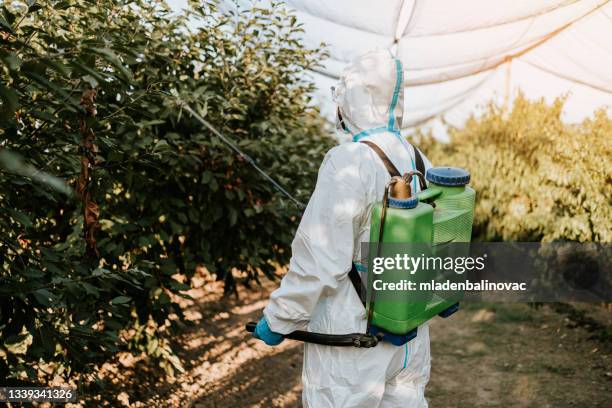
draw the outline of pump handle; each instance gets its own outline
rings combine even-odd
[[[420,171],[416,170],[413,170],[405,174],[406,180],[408,184],[410,184],[414,176],[416,175],[419,180],[419,183],[421,191],[423,191],[427,189],[427,184],[424,175]]]
[[[382,338],[379,336],[359,333],[345,334],[328,334],[305,331],[298,331],[300,330],[284,335],[284,338],[305,342],[323,345],[346,347],[350,346],[362,348],[366,348],[375,347]],[[256,322],[250,322],[246,324],[246,330],[249,332],[254,332],[257,324]]]

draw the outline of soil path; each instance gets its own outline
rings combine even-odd
[[[434,318],[431,325],[432,353],[432,372],[426,395],[431,407],[606,407],[612,400],[612,357],[609,336],[589,320],[571,318],[548,307],[536,309],[525,305],[479,305],[468,305],[449,319]],[[244,323],[259,319],[272,285],[252,291],[241,290],[239,299],[222,299],[220,285],[209,283],[191,293],[197,301],[187,307],[187,316],[193,322],[177,340],[178,352],[186,371],[170,379],[160,380],[160,370],[150,366],[144,361],[123,356],[114,364],[105,365],[105,375],[113,384],[112,398],[107,391],[95,398],[100,403],[140,406],[217,408],[222,407],[300,407],[302,344],[288,340],[277,347],[269,347],[251,338],[244,330]],[[609,325],[610,311],[591,307],[596,312]]]

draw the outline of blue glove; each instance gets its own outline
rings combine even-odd
[[[263,341],[270,346],[275,346],[281,343],[284,339],[283,335],[272,331],[271,330],[266,320],[262,317],[258,323],[253,334],[254,337]]]

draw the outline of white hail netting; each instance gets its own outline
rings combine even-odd
[[[316,99],[324,115],[333,120],[334,108],[330,91],[347,62],[369,50],[377,48],[390,49],[402,60],[405,70],[405,109],[403,126],[407,132],[417,126],[432,129],[437,138],[446,138],[444,122],[460,127],[470,114],[481,112],[484,105],[491,99],[500,105],[510,103],[520,90],[529,98],[545,97],[549,101],[560,95],[569,95],[564,114],[566,122],[578,122],[599,107],[612,105],[612,0],[460,0],[390,0],[382,1],[360,0],[286,0],[287,5],[295,10],[298,20],[304,24],[306,46],[316,47],[322,42],[329,45],[330,59],[326,60],[323,68],[311,74],[317,85]],[[222,0],[222,10],[249,9],[254,3],[248,0]],[[257,6],[265,5],[266,1],[257,1]]]

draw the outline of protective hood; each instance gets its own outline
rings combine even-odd
[[[339,114],[344,125],[354,138],[360,138],[361,133],[368,134],[386,131],[399,132],[403,114],[403,68],[400,60],[393,57],[389,51],[383,50],[369,52],[357,58],[346,66],[340,78],[340,82],[333,88],[332,92],[334,101],[338,104]]]

